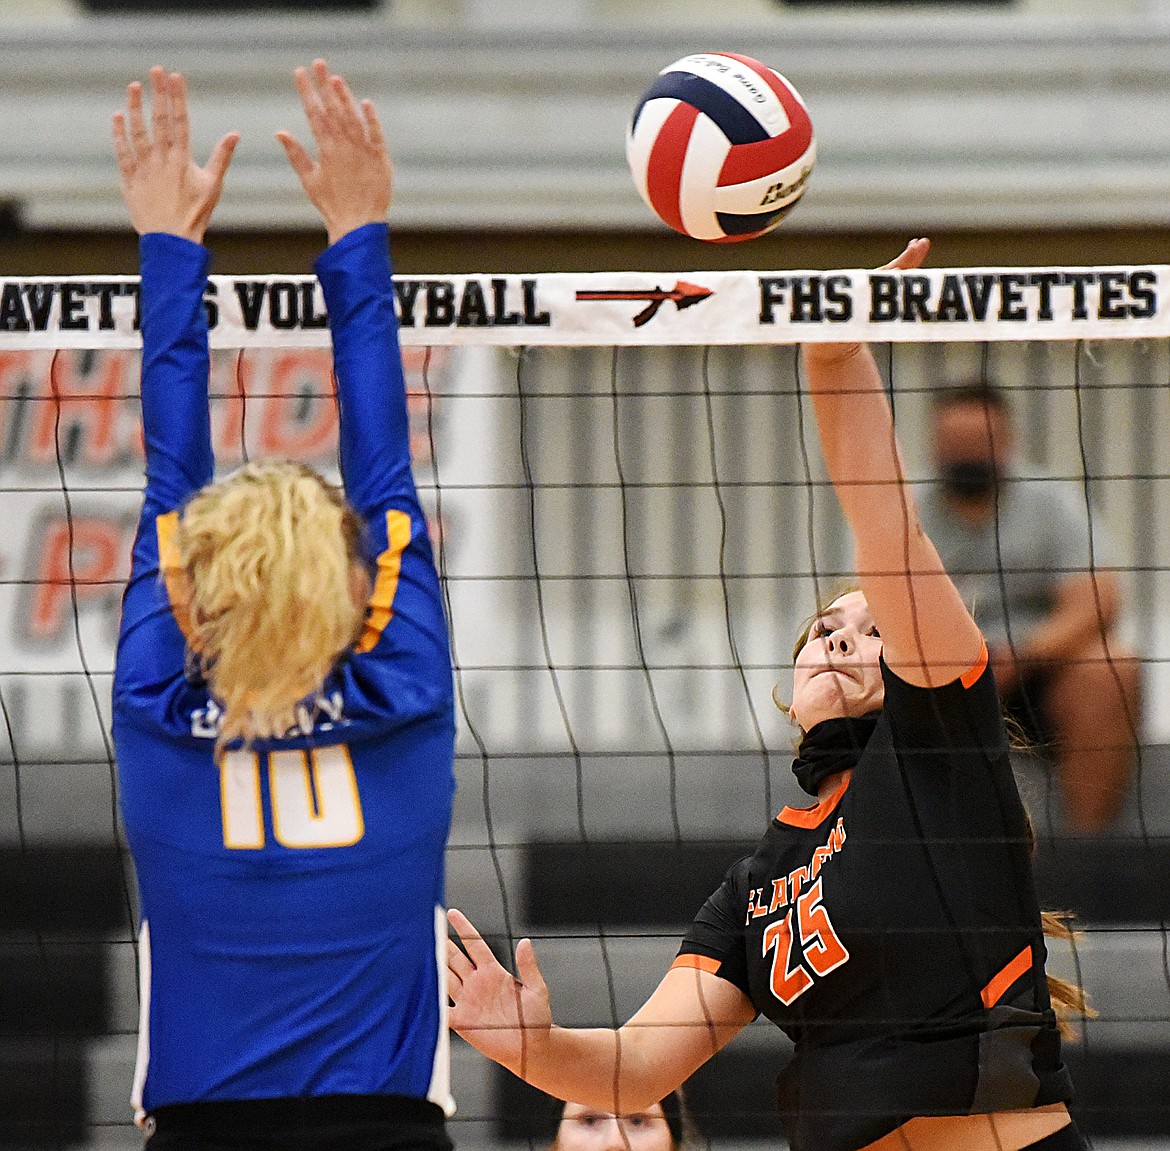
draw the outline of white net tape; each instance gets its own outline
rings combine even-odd
[[[516,275],[401,276],[396,279],[403,345],[610,346],[785,344],[812,341],[938,342],[959,340],[1132,339],[1170,335],[1170,266],[1141,267],[974,269],[891,273],[867,271],[616,273]],[[137,342],[137,279],[133,277],[0,279],[0,348],[133,347]],[[324,304],[313,277],[211,277],[207,297],[213,348],[319,346],[328,342]]]

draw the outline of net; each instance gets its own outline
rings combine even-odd
[[[805,804],[790,772],[792,730],[770,697],[789,683],[791,642],[818,601],[850,579],[850,541],[820,462],[794,347],[799,341],[875,340],[912,476],[929,483],[930,398],[939,385],[991,378],[1006,387],[1034,474],[1062,479],[1083,514],[1088,569],[1118,573],[1126,612],[1117,644],[1140,654],[1144,705],[1108,726],[1137,737],[1140,755],[1120,813],[1104,835],[1070,835],[1062,780],[1038,755],[1019,759],[1020,780],[1039,838],[1037,874],[1043,904],[1077,911],[1085,933],[1072,947],[1054,947],[1050,968],[1086,986],[1099,1013],[1068,1048],[1085,1129],[1102,1135],[1170,1135],[1170,1115],[1154,1086],[1170,1080],[1170,968],[1166,927],[1170,792],[1165,783],[1170,601],[1170,447],[1170,267],[944,271],[401,277],[396,282],[408,379],[416,476],[431,520],[452,632],[459,714],[457,807],[449,854],[449,895],[506,954],[523,934],[534,937],[562,1024],[613,1025],[629,1017],[658,982],[696,910],[784,804]],[[5,1011],[0,1016],[0,1146],[137,1146],[128,1106],[137,1021],[132,882],[118,831],[109,701],[117,613],[141,491],[136,280],[0,280],[0,427],[3,437],[0,692],[4,742],[0,831]],[[212,326],[212,434],[222,470],[251,457],[287,456],[335,473],[336,419],[324,308],[312,278],[212,278],[206,299]],[[791,1046],[773,1026],[754,1024],[692,1080],[689,1093],[701,1131],[716,1144],[777,1137],[772,1080]],[[485,1147],[549,1134],[549,1108],[460,1043],[455,1046],[456,1143]]]

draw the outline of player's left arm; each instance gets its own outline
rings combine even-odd
[[[889,403],[873,356],[865,344],[805,344],[803,359],[828,473],[855,538],[857,574],[883,641],[886,664],[902,679],[915,686],[937,687],[962,677],[982,659],[983,638],[921,524],[916,500],[908,482]],[[914,240],[888,268],[899,270],[920,267],[930,247],[927,240]]]
[[[347,497],[361,514],[370,519],[381,513],[390,499],[415,501],[410,462],[406,391],[398,335],[386,221],[392,194],[392,164],[373,102],[357,102],[345,81],[318,58],[310,69],[298,68],[293,75],[317,149],[315,160],[289,131],[276,134],[306,192],[325,222],[330,245],[316,264],[329,315],[340,407],[341,466]]]
[[[315,264],[329,314],[340,409],[341,471],[347,498],[367,523],[375,577],[366,626],[355,647],[357,654],[374,653],[375,659],[348,661],[343,673],[353,680],[347,696],[353,710],[360,700],[377,721],[394,716],[410,717],[446,705],[452,694],[448,629],[425,517],[419,502],[411,468],[406,390],[396,316],[386,219],[392,194],[392,165],[377,113],[369,99],[358,103],[344,80],[319,59],[293,75],[316,146],[316,158],[287,130],[276,134],[305,191],[323,217],[331,244]]]
[[[447,915],[463,946],[448,940],[448,992],[452,1002],[449,1025],[479,1051],[545,1093],[617,1113],[639,1110],[661,1100],[716,1054],[755,1018],[756,1010],[741,988],[702,969],[670,969],[643,1006],[620,1028],[571,1028],[554,1025],[548,991],[530,940],[521,940],[516,949],[516,978],[507,973],[467,917],[453,908]]]

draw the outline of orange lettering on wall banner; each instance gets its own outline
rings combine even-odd
[[[98,466],[116,463],[119,455],[118,426],[126,396],[137,390],[131,383],[131,357],[121,352],[108,352],[96,358],[92,370],[85,370],[76,355],[58,355],[33,412],[32,429],[25,457],[32,463],[56,462],[58,449],[66,460],[78,459]]]
[[[25,617],[28,637],[41,641],[59,638],[66,626],[72,626],[74,594],[79,607],[89,604],[116,604],[129,570],[129,527],[126,522],[74,514],[71,537],[69,521],[62,515],[42,522],[40,539],[30,539],[30,554],[35,557],[33,568],[35,574],[30,605]]]
[[[43,353],[21,352],[0,353],[0,437],[7,439],[10,427],[15,417],[16,398],[27,385],[27,381],[36,371],[36,359],[43,358]]]
[[[73,511],[71,570],[69,520],[63,515],[54,513],[35,520],[24,553],[27,557],[28,587],[23,594],[21,616],[24,637],[39,643],[59,642],[73,634],[74,594],[79,611],[89,608],[108,614],[110,635],[117,629],[117,613],[124,585],[128,577],[136,521],[126,517],[110,517]],[[432,514],[427,515],[433,546],[438,550],[445,526]]]
[[[260,456],[276,456],[307,461],[327,457],[336,452],[338,417],[331,375],[331,360],[328,352],[320,349],[305,349],[281,354],[273,362],[269,371],[263,421],[260,425],[258,447]]]
[[[213,358],[210,385],[212,398],[210,407],[213,451],[217,459],[224,461],[238,461],[242,456],[242,438],[245,434],[244,423],[247,412],[246,396],[249,389],[248,381],[252,371],[252,358],[238,352],[232,354]]]
[[[0,352],[0,397],[7,403],[17,394],[22,382],[37,373],[37,360],[43,360],[47,371],[48,356],[44,353],[26,352]]]
[[[139,355],[115,350],[82,352],[67,349],[56,354],[24,351],[0,353],[0,427],[6,430],[9,463],[56,468],[58,445],[65,463],[100,468],[141,467],[143,458],[139,408]],[[220,465],[234,467],[246,453],[257,457],[278,456],[330,468],[337,460],[337,410],[328,349],[285,349],[276,351],[215,353],[209,383],[213,447]],[[415,348],[404,350],[411,449],[416,465],[431,460],[436,390],[450,356]]]

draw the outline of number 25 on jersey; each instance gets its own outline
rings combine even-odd
[[[794,910],[790,908],[784,918],[768,924],[763,934],[763,955],[774,949],[770,979],[771,991],[784,1006],[790,1005],[813,985],[815,977],[824,977],[849,960],[849,953],[836,934],[822,901],[822,880],[819,876],[814,884],[800,895],[795,910],[799,940],[795,939],[792,929]]]
[[[265,825],[261,784],[261,760],[267,761],[272,827],[276,841],[284,847],[297,849],[351,846],[364,835],[364,823],[355,773],[348,749],[344,744],[309,751],[280,749],[263,755],[243,749],[226,752],[220,759],[220,791],[224,846],[230,849],[259,849],[265,846]]]

